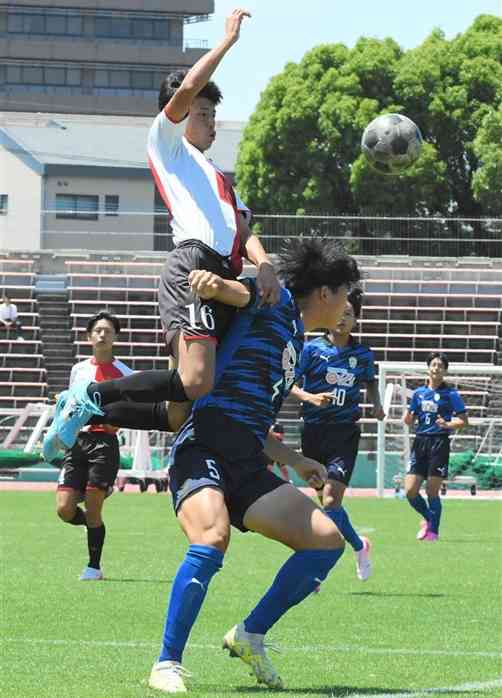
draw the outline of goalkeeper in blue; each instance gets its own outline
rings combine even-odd
[[[361,432],[358,422],[361,416],[361,388],[366,385],[368,399],[371,403],[373,416],[382,421],[385,416],[377,387],[373,353],[369,347],[356,341],[352,335],[361,311],[362,301],[362,291],[357,287],[349,294],[341,320],[322,336],[307,343],[302,354],[300,369],[302,388],[298,384],[292,388],[292,395],[302,403],[303,430],[302,437],[302,453],[324,464],[327,468],[328,478],[319,494],[326,513],[335,523],[355,552],[357,577],[364,582],[371,576],[370,541],[356,532],[342,503],[345,491],[350,482],[356,462]]]
[[[336,324],[344,310],[348,291],[360,278],[356,261],[338,252],[337,246],[318,240],[293,242],[281,256],[279,270],[285,283],[278,305],[259,307],[252,283],[241,288],[234,305],[247,306],[238,313],[217,354],[216,386],[208,395],[194,402],[192,414],[177,435],[171,455],[170,486],[176,516],[188,540],[188,549],[172,584],[160,655],[151,672],[148,685],[166,693],[185,693],[187,672],[182,665],[183,652],[214,575],[221,569],[233,526],[243,532],[254,531],[293,550],[264,595],[245,618],[224,635],[223,646],[250,667],[258,682],[277,690],[284,685],[266,652],[264,640],[270,630],[288,610],[305,600],[327,576],[344,552],[344,539],[333,521],[309,498],[266,468],[263,449],[271,460],[292,465],[301,477],[319,488],[327,476],[324,466],[267,435],[284,400],[297,378],[305,331]],[[192,289],[204,299],[213,298],[233,283],[199,270],[191,274]]]
[[[438,542],[442,508],[439,494],[443,479],[447,478],[450,452],[450,433],[468,426],[468,419],[464,402],[456,389],[448,385],[445,381],[449,363],[446,354],[434,351],[427,357],[428,375],[426,384],[416,389],[413,394],[404,418],[405,425],[411,426],[416,422],[416,435],[412,446],[410,461],[405,479],[405,491],[409,503],[423,520],[416,540],[431,542]],[[420,493],[421,484],[426,481],[427,503]]]

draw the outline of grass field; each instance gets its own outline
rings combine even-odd
[[[287,696],[424,696],[423,689],[443,687],[449,691],[432,690],[424,695],[502,696],[502,501],[445,501],[441,543],[431,544],[415,542],[418,519],[403,500],[347,499],[353,521],[360,530],[366,529],[374,544],[374,576],[364,584],[356,579],[352,549],[348,549],[319,594],[310,597],[283,618],[269,636],[282,650],[272,658],[284,679]],[[62,524],[54,515],[52,492],[2,492],[0,496],[2,627],[0,693],[7,698],[116,698],[163,695],[147,688],[147,677],[158,652],[166,603],[172,579],[186,547],[165,494],[116,494],[106,503],[105,514],[108,534],[103,561],[107,581],[99,583],[79,583],[76,578],[87,562],[84,529]],[[223,632],[242,619],[264,591],[288,552],[276,543],[235,532],[223,569],[214,579],[183,661],[192,674],[190,695],[214,698],[272,696],[278,693],[258,687],[243,663],[220,650]]]

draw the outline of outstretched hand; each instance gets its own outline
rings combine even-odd
[[[234,44],[239,38],[241,25],[244,18],[247,17],[251,17],[249,10],[238,8],[233,10],[230,16],[227,17],[225,21],[225,36]]]
[[[263,263],[259,266],[256,279],[256,283],[259,296],[259,305],[260,307],[266,304],[274,305],[278,303],[281,291],[281,287],[273,266],[268,263]]]
[[[304,480],[312,487],[317,490],[322,488],[327,479],[327,473],[326,469],[323,465],[312,459],[303,456],[302,458],[294,467],[299,476]]]

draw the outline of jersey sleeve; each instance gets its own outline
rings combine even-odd
[[[71,370],[69,382],[69,387],[72,387],[73,383],[75,382],[78,371],[77,366],[77,364],[75,364],[72,368]]]
[[[461,414],[467,411],[463,400],[457,391],[458,390],[452,390],[450,394],[450,401],[454,414]]]
[[[375,381],[376,375],[374,360],[374,354],[369,348],[368,353],[368,362],[366,368],[364,380],[367,384]]]
[[[163,109],[155,119],[149,131],[147,148],[149,158],[154,167],[159,159],[164,162],[170,158],[176,157],[176,153],[181,144],[186,125],[186,118],[179,122],[172,122]]]
[[[252,215],[251,211],[241,199],[239,195],[234,188],[234,193],[237,207],[238,211],[243,215],[249,225],[251,221]]]
[[[311,344],[307,342],[304,346],[302,351],[298,368],[298,379],[304,379],[305,375],[309,371],[312,359],[312,355]]]
[[[419,406],[419,401],[417,391],[414,391],[414,392],[409,403],[408,408],[409,412],[416,414],[418,410]]]

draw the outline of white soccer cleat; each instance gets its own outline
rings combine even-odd
[[[80,581],[99,581],[105,579],[102,571],[100,568],[99,570],[91,567],[86,567],[82,573],[79,578]]]
[[[186,693],[187,689],[184,682],[184,678],[191,675],[179,662],[168,660],[159,662],[153,665],[149,679],[149,687],[157,689],[166,693]]]
[[[223,649],[228,649],[231,657],[238,657],[250,666],[258,682],[267,685],[269,688],[280,689],[284,688],[282,680],[273,666],[265,651],[264,635],[249,633],[245,631],[243,623],[233,627],[224,637],[223,644]]]
[[[368,538],[360,536],[363,543],[363,548],[359,551],[356,552],[356,569],[358,580],[365,581],[372,575],[372,567],[370,557],[371,544]]]

